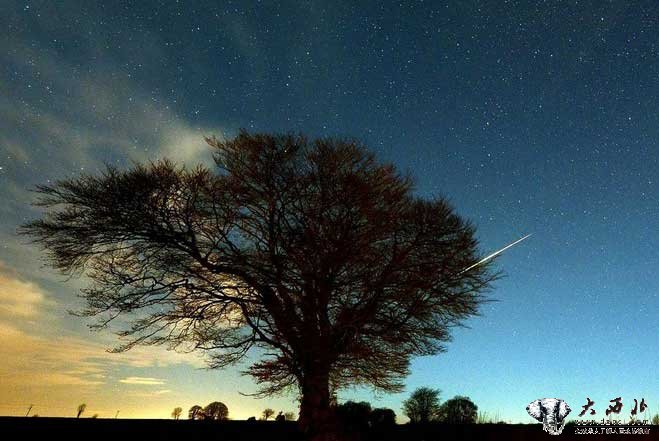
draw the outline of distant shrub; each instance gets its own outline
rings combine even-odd
[[[266,408],[262,413],[262,419],[266,421],[273,416],[274,416],[275,412],[274,410],[270,408]]]
[[[296,419],[295,414],[292,412],[285,412],[284,415],[286,421],[295,421]]]
[[[360,402],[347,401],[347,402],[340,404],[336,407],[336,415],[346,428],[353,430],[362,430],[368,428],[370,416],[372,411],[370,403],[364,401]]]
[[[84,402],[77,407],[77,413],[76,418],[80,418],[80,417],[84,412],[86,409],[87,406]]]
[[[468,397],[460,396],[456,396],[441,405],[438,412],[438,418],[441,422],[453,424],[468,424],[477,422],[477,415],[478,408]]]
[[[369,416],[369,422],[371,427],[378,429],[384,428],[391,427],[396,425],[396,416],[395,412],[391,409],[387,408],[377,408],[372,410]]]

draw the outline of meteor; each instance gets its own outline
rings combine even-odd
[[[502,253],[506,250],[519,243],[533,235],[529,234],[513,242],[501,249],[487,256],[476,263],[463,270],[460,274],[464,273],[484,263]]]

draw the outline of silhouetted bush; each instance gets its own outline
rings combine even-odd
[[[415,390],[408,399],[403,402],[403,406],[404,414],[410,419],[410,423],[427,423],[436,420],[437,418],[440,406],[439,390],[426,387],[420,387]]]
[[[466,424],[475,423],[477,420],[477,407],[468,397],[460,396],[456,396],[441,405],[438,412],[438,421],[445,423],[456,424]]]
[[[395,413],[392,409],[386,408],[377,408],[372,410],[369,417],[370,427],[376,429],[380,429],[395,426],[396,422],[396,417]]]
[[[347,401],[347,402],[340,404],[336,407],[336,414],[342,424],[346,429],[353,430],[366,430],[369,426],[369,422],[372,409],[370,403],[366,402],[359,402]]]
[[[286,421],[295,421],[296,419],[295,414],[292,412],[285,412],[284,415]]]

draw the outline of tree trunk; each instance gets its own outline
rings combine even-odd
[[[300,427],[304,434],[305,440],[312,441],[339,441],[334,410],[330,405],[329,380],[329,373],[321,370],[306,375],[302,383],[302,393],[300,409],[299,423]]]

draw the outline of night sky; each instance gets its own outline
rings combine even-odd
[[[659,256],[659,2],[649,1],[560,1],[352,2],[216,2],[206,7],[197,2],[4,2],[0,5],[0,344],[0,414],[23,414],[31,402],[40,415],[72,415],[78,403],[87,402],[90,415],[167,418],[173,407],[224,401],[235,419],[258,415],[264,407],[296,411],[293,397],[258,400],[237,394],[256,390],[251,380],[238,374],[242,367],[220,372],[204,371],[198,358],[149,347],[119,356],[103,352],[117,342],[111,334],[94,334],[65,310],[83,305],[75,295],[85,279],[66,280],[40,263],[40,251],[15,232],[19,224],[40,214],[30,206],[33,186],[67,176],[98,172],[106,162],[122,166],[166,156],[190,164],[211,163],[203,135],[233,136],[241,128],[257,131],[300,131],[312,136],[338,135],[361,139],[383,159],[414,175],[420,196],[446,195],[460,214],[474,222],[484,255],[530,232],[533,236],[505,253],[497,262],[507,277],[497,282],[481,314],[456,331],[445,355],[415,359],[405,393],[375,396],[365,388],[343,392],[339,399],[362,399],[394,409],[402,422],[401,402],[417,385],[442,389],[442,399],[467,394],[488,415],[512,422],[533,422],[524,409],[530,401],[547,396],[565,399],[576,417],[589,396],[600,419],[612,398],[623,397],[622,417],[628,418],[634,398],[647,400],[651,414],[659,412],[658,366]]]

